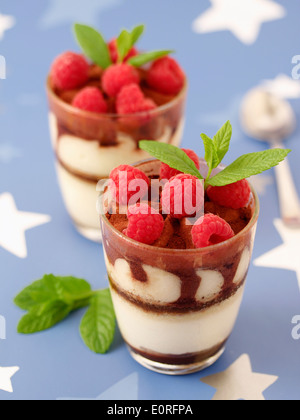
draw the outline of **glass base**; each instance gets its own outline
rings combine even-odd
[[[74,222],[76,229],[81,235],[87,239],[92,241],[96,243],[102,243],[102,235],[100,227],[99,228],[99,229],[84,227]]]
[[[223,354],[225,350],[225,344],[216,354],[200,362],[190,364],[182,365],[170,365],[153,361],[148,359],[132,350],[132,348],[128,347],[130,354],[133,358],[137,362],[144,367],[150,370],[161,374],[170,375],[185,375],[190,374],[201,371],[209,367],[215,363]]]

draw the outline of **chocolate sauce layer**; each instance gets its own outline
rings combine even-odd
[[[215,355],[223,348],[227,341],[227,340],[217,345],[210,349],[201,352],[195,353],[188,353],[180,355],[163,354],[140,350],[133,347],[127,343],[128,347],[135,353],[138,354],[147,359],[156,362],[169,365],[186,365],[203,362]]]

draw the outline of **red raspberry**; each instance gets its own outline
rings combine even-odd
[[[197,248],[201,248],[220,243],[229,239],[233,237],[234,233],[230,225],[223,219],[216,215],[212,214],[206,214],[200,218],[192,228],[192,239],[194,244]]]
[[[166,179],[168,180],[172,178],[177,175],[183,173],[179,171],[170,167],[167,164],[163,163],[161,164],[160,177],[162,179]],[[182,149],[188,156],[191,160],[193,160],[198,170],[200,169],[200,163],[199,158],[194,151],[193,151],[189,149]]]
[[[138,84],[131,84],[122,88],[117,98],[116,107],[117,113],[121,115],[126,114],[132,114],[145,111],[149,111],[157,107],[155,103],[151,99],[145,98],[145,97]]]
[[[163,231],[164,227],[164,221],[163,217],[159,212],[152,208],[148,204],[142,203],[128,208],[128,226],[124,233],[128,237],[144,244],[151,245],[158,239],[159,239]]]
[[[215,187],[209,186],[207,189],[207,193],[210,200],[219,205],[230,208],[235,209],[243,208],[248,204],[251,192],[250,186],[247,180],[244,179],[235,183],[220,187]]]
[[[164,214],[168,214],[175,218],[191,217],[203,209],[204,201],[204,189],[201,181],[197,178],[188,174],[179,174],[171,179],[164,187],[161,198],[162,207]]]
[[[86,87],[79,92],[74,98],[72,104],[75,107],[84,110],[92,112],[101,113],[106,113],[108,109],[107,103],[105,101],[101,91],[95,87]]]
[[[147,82],[150,87],[159,92],[165,94],[170,95],[174,95],[178,94],[183,87],[185,80],[185,76],[183,71],[175,60],[167,56],[157,60],[153,63],[147,74]]]
[[[113,63],[117,63],[118,59],[118,53],[117,48],[116,39],[112,39],[109,43],[108,46],[110,53],[111,59]],[[127,62],[130,58],[135,56],[139,54],[138,53],[137,48],[133,47],[126,56],[123,61]]]
[[[146,174],[137,168],[127,165],[121,165],[113,170],[110,175],[110,181],[111,179],[110,187],[112,191],[116,198],[117,203],[123,205],[128,204],[131,198],[137,194],[139,194],[140,199],[145,196],[148,190],[150,185],[150,181]]]
[[[140,80],[139,74],[137,70],[132,66],[126,63],[122,63],[120,64],[115,64],[107,68],[104,73],[102,79],[102,86],[104,91],[110,96],[114,97],[118,95],[118,94],[124,86],[134,83],[139,84]]]
[[[68,90],[75,89],[83,85],[88,79],[89,65],[85,59],[82,55],[71,52],[66,52],[57,57],[53,63],[51,68],[50,75],[52,81],[55,86],[59,89],[64,90]]]

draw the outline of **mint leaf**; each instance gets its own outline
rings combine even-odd
[[[207,177],[208,179],[210,175],[212,170],[213,169],[218,166],[219,162],[217,151],[214,144],[213,140],[206,135],[202,133],[201,136],[204,144],[205,150],[205,159],[207,163],[209,171]]]
[[[150,62],[168,55],[174,52],[175,51],[169,50],[164,50],[160,51],[156,51],[144,53],[138,55],[133,57],[128,60],[128,63],[136,67],[140,67]]]
[[[18,294],[14,301],[17,306],[24,310],[29,310],[38,304],[44,303],[48,301],[59,300],[63,301],[68,304],[74,305],[76,301],[83,300],[89,297],[92,293],[90,285],[85,280],[72,277],[57,277],[52,274],[44,276],[42,279],[37,281],[25,288],[22,292]],[[75,306],[78,307],[78,302]]]
[[[78,24],[78,23],[74,25],[74,30],[76,38],[85,55],[102,68],[105,69],[112,64],[108,47],[102,35],[98,31],[91,27],[86,25]]]
[[[124,58],[125,58],[131,49],[136,43],[143,33],[145,29],[145,25],[139,25],[132,30],[132,32],[128,32],[127,30],[123,30],[117,39],[118,59],[119,62],[123,62]]]
[[[106,289],[99,292],[92,298],[90,306],[83,318],[80,327],[80,333],[83,340],[89,349],[98,354],[103,354],[107,352],[113,340],[114,336],[116,322],[115,319],[115,315],[109,289]]]
[[[164,163],[168,165],[172,168],[176,169],[181,172],[192,175],[200,179],[203,179],[194,162],[188,157],[184,151],[172,145],[164,143],[160,143],[156,141],[143,140],[139,142],[139,147],[143,150],[147,152],[152,156]]]
[[[31,334],[43,331],[52,327],[67,317],[71,311],[71,307],[64,302],[57,300],[53,301],[50,301],[37,306],[31,308],[29,312],[20,320],[18,327],[18,333],[25,334]]]
[[[134,46],[138,41],[144,32],[145,30],[145,25],[138,25],[132,30],[131,34],[132,42],[132,46]]]
[[[247,154],[240,157],[230,165],[213,177],[208,180],[206,184],[213,186],[222,186],[230,184],[251,176],[259,174],[279,164],[292,150],[286,149],[272,149],[270,150]]]
[[[229,120],[224,125],[217,133],[214,137],[213,140],[217,153],[218,157],[218,161],[214,167],[214,168],[218,166],[222,161],[224,157],[227,153],[229,149],[231,139],[232,135],[232,126]]]
[[[123,62],[124,58],[126,57],[132,46],[132,40],[131,35],[127,30],[123,30],[117,39],[118,59],[119,62]]]

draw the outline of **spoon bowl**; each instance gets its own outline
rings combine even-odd
[[[258,87],[253,89],[247,93],[242,102],[240,116],[241,125],[244,131],[248,136],[260,141],[268,142],[271,148],[284,148],[283,141],[289,137],[296,129],[296,116],[291,106],[288,102],[273,95],[262,88]],[[280,205],[282,219],[287,226],[295,228],[300,228],[300,204],[297,191],[295,185],[287,158],[275,168],[276,179],[277,181]]]

